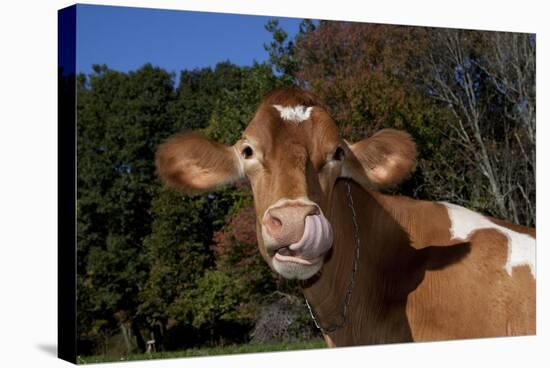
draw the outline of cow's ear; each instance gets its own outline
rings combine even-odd
[[[242,164],[236,150],[233,146],[229,146],[215,142],[195,133],[188,133],[174,135],[161,145],[157,149],[155,163],[161,179],[168,185],[188,193],[195,193],[209,190],[221,185],[233,182],[243,176]]]
[[[391,129],[384,129],[369,137],[353,144],[348,144],[348,156],[344,161],[342,176],[351,178],[363,185],[376,188],[392,187],[400,183],[403,179],[409,175],[414,165],[416,158],[416,146],[410,135],[402,131]]]

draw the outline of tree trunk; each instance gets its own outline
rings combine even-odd
[[[154,338],[157,352],[158,351],[162,351],[164,350],[164,346],[163,342],[164,338],[164,327],[163,323],[159,321],[159,322],[155,323],[153,327]]]
[[[146,344],[141,333],[138,322],[135,320],[132,324],[132,331],[136,338],[137,347],[141,353],[145,353],[146,349]]]
[[[127,354],[130,354],[132,351],[131,334],[130,330],[126,324],[124,323],[120,323],[120,326],[121,330],[126,346],[127,350]]]

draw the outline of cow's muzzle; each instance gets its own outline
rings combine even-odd
[[[267,253],[272,259],[272,264],[275,270],[287,278],[297,278],[302,279],[309,278],[321,268],[323,257],[330,248],[333,241],[333,235],[331,226],[318,205],[308,200],[291,200],[285,199],[277,202],[265,211],[262,221],[262,235]]]

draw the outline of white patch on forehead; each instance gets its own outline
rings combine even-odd
[[[451,223],[451,227],[450,231],[453,239],[457,239],[466,240],[473,232],[483,229],[494,229],[505,235],[508,240],[508,250],[507,261],[504,267],[507,273],[511,276],[513,267],[528,265],[534,278],[536,278],[536,242],[534,238],[529,235],[520,233],[494,223],[482,215],[460,206],[444,202],[439,202],[447,207],[448,212]]]
[[[272,105],[279,111],[280,115],[283,120],[290,121],[296,123],[300,123],[308,119],[309,119],[313,107],[306,107],[302,105],[292,106]]]

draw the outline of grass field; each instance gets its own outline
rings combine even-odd
[[[77,357],[77,364],[88,364],[108,362],[141,360],[158,359],[166,359],[188,357],[207,356],[237,354],[263,352],[286,351],[326,348],[323,339],[291,343],[267,344],[254,344],[232,345],[220,347],[187,349],[187,350],[168,352],[162,352],[139,354],[134,354],[121,357],[119,356],[101,356]]]

